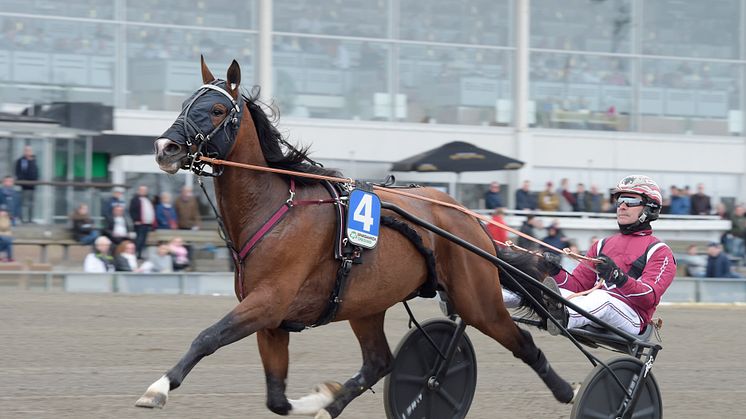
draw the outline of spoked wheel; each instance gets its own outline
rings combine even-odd
[[[613,419],[624,398],[624,392],[608,370],[599,364],[589,374],[581,386],[571,414],[571,418],[596,419]],[[649,372],[634,408],[631,417],[635,419],[662,419],[662,402],[659,387],[653,375]],[[643,364],[641,360],[631,357],[618,357],[605,362],[625,386],[629,386],[633,380],[637,380]]]
[[[438,383],[432,375],[435,368],[443,362],[442,357],[418,328],[412,328],[403,338],[396,349],[393,369],[384,382],[384,401],[387,418],[436,419],[460,419],[465,417],[469,409],[475,392],[477,373],[476,359],[473,346],[465,333],[461,337],[452,360],[441,380]],[[422,327],[444,355],[458,327],[455,322],[443,319],[434,319],[421,323]]]

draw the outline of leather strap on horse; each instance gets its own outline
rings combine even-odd
[[[227,234],[226,234],[224,222],[217,209],[207,193],[200,178],[199,183],[217,218],[221,237],[225,242],[231,253],[236,271],[236,282],[239,300],[243,300],[244,294],[242,276],[243,278],[243,262],[253,249],[272,228],[283,219],[285,215],[293,206],[314,205],[318,205],[330,203],[341,205],[340,200],[338,195],[332,193],[332,198],[328,199],[308,200],[295,200],[295,182],[293,178],[290,178],[289,184],[289,198],[278,209],[238,250]]]

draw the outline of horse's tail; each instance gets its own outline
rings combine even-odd
[[[546,301],[542,291],[535,283],[543,281],[548,275],[544,270],[545,265],[539,257],[528,253],[508,250],[496,246],[497,257],[511,266],[509,267],[499,266],[500,283],[502,287],[515,293],[522,297],[520,307],[516,315],[520,317],[538,317],[543,320],[547,318],[545,314],[547,307],[544,305]],[[525,294],[529,294],[532,298],[528,298]]]

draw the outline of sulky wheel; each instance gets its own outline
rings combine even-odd
[[[608,370],[599,364],[589,374],[581,386],[572,410],[571,419],[580,418],[587,419],[602,418],[607,419],[616,417],[615,413],[623,401],[624,392]],[[662,402],[659,387],[653,375],[649,372],[631,416],[634,419],[662,419]],[[610,359],[606,364],[616,374],[624,386],[629,386],[633,379],[637,379],[643,365],[641,360],[631,357],[619,357]]]
[[[434,419],[460,419],[466,416],[475,392],[477,373],[476,359],[473,346],[465,333],[461,337],[451,362],[441,380],[436,381],[432,374],[437,363],[442,362],[442,358],[419,329],[413,328],[408,331],[399,344],[395,352],[395,359],[391,373],[386,378],[384,384],[384,401],[387,418]],[[421,323],[422,327],[440,349],[444,355],[457,328],[456,322],[444,319],[434,319]]]

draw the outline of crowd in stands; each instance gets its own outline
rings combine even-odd
[[[720,242],[710,242],[703,251],[697,244],[691,244],[685,254],[680,255],[677,261],[686,276],[715,278],[742,277],[735,269],[746,261],[746,205],[738,202],[730,212],[722,202],[713,206],[711,197],[705,193],[705,187],[701,183],[696,186],[696,191],[692,192],[689,186],[679,187],[671,184],[668,196],[664,197],[662,213],[673,215],[716,215],[731,222],[732,228],[722,235]],[[519,231],[558,249],[572,248],[575,253],[583,253],[593,245],[594,239],[583,248],[573,239],[568,237],[563,233],[559,219],[553,220],[550,225],[544,226],[542,219],[537,217],[535,211],[556,212],[590,212],[595,213],[616,212],[615,207],[611,204],[608,194],[601,193],[596,185],[591,185],[589,189],[582,183],[577,183],[573,192],[568,178],[563,178],[556,189],[552,180],[546,182],[543,189],[539,191],[532,190],[530,180],[524,180],[520,188],[515,191],[515,210],[528,211]],[[485,208],[494,210],[492,219],[503,225],[507,201],[499,183],[492,181],[484,195]],[[498,243],[504,243],[508,238],[508,231],[488,224],[488,231]],[[538,244],[520,236],[515,238],[515,244],[523,249],[538,250]],[[563,257],[563,262],[571,266],[575,264],[574,260]]]
[[[110,196],[102,201],[100,218],[91,214],[89,203],[79,203],[68,217],[70,230],[75,241],[92,249],[83,262],[84,272],[128,271],[133,272],[172,272],[192,269],[192,248],[176,233],[170,241],[162,241],[151,248],[146,247],[149,232],[156,229],[175,230],[197,230],[202,226],[199,205],[190,185],[182,187],[179,196],[173,199],[167,191],[156,197],[151,197],[147,186],[142,185],[137,188],[136,193],[129,201],[125,200],[125,188],[113,187]],[[18,225],[32,223],[35,184],[24,183],[20,188],[15,184],[15,180],[36,181],[40,178],[32,147],[25,145],[22,156],[15,162],[15,176],[8,175],[3,178],[0,187],[0,262],[14,262],[13,247],[13,228]]]
[[[191,269],[191,250],[178,235],[169,241],[161,241],[153,248],[147,248],[148,233],[154,229],[176,230],[181,229],[195,230],[200,228],[199,207],[190,187],[184,186],[176,200],[172,202],[171,193],[164,192],[156,199],[150,197],[148,187],[141,184],[128,204],[124,198],[124,189],[119,187],[113,188],[111,197],[104,201],[102,208],[103,228],[97,230],[88,212],[88,206],[82,203],[70,217],[73,231],[77,240],[82,244],[95,243],[93,251],[85,258],[84,267],[85,272],[109,272],[118,271],[147,273],[152,272],[166,273]]]

